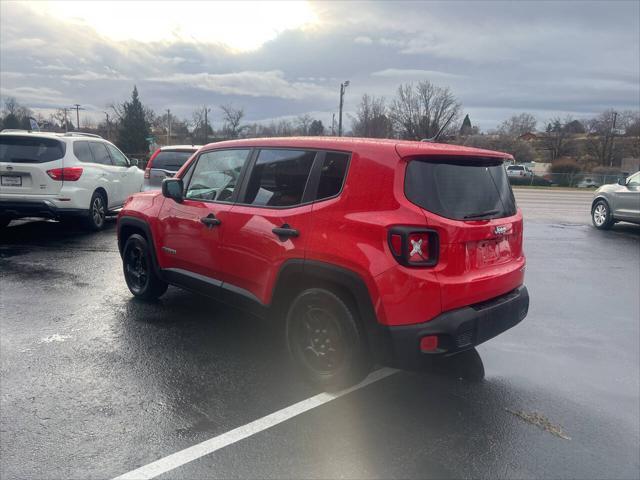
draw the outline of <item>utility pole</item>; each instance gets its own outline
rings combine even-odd
[[[613,112],[613,118],[611,130],[611,138],[609,156],[609,166],[612,167],[613,165],[613,151],[615,135],[615,129],[617,117],[617,112]]]
[[[348,80],[340,84],[340,91],[339,112],[338,135],[338,136],[342,136],[342,121],[343,103],[343,99],[346,87],[348,87],[350,82]]]
[[[84,110],[84,108],[81,108],[81,104],[77,104],[77,102],[74,106],[76,110],[77,121],[76,128],[78,130],[80,130],[79,115],[79,110]]]
[[[68,133],[68,124],[67,113],[69,109],[65,107],[62,109],[64,113],[64,125],[65,133]]]
[[[205,120],[204,131],[204,143],[202,144],[207,144],[208,140],[208,127],[209,129],[208,122],[208,113],[210,109],[208,109],[205,105],[204,108],[204,116]]]
[[[332,113],[332,118],[331,131],[331,135],[334,136],[335,136],[335,113]]]
[[[105,111],[106,120],[107,132],[107,140],[110,140],[110,125],[109,116],[108,112]]]
[[[170,109],[167,109],[167,121],[168,125],[167,134],[167,145],[170,145],[171,129],[171,124]]]

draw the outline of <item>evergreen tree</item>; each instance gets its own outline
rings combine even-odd
[[[466,114],[459,132],[462,136],[471,134],[472,132],[472,127],[470,119],[468,114]]]
[[[136,154],[148,152],[148,143],[146,138],[150,136],[150,128],[145,116],[144,108],[139,99],[137,88],[135,85],[132,94],[131,101],[125,102],[122,106],[122,116],[118,131],[118,145],[123,152]]]

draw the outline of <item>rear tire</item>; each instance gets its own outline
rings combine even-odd
[[[105,195],[100,192],[95,191],[92,196],[89,207],[89,214],[86,220],[86,224],[89,229],[94,231],[98,231],[104,228],[106,220],[107,206]]]
[[[169,285],[160,279],[155,272],[154,265],[148,243],[144,237],[138,234],[133,234],[126,241],[122,256],[124,277],[129,289],[134,296],[146,300],[155,300],[165,293]]]
[[[604,199],[600,199],[593,205],[591,214],[592,218],[592,222],[595,228],[603,230],[607,230],[611,228],[615,222],[612,215],[611,210],[608,204]]]
[[[368,373],[370,365],[365,337],[358,324],[356,310],[348,302],[329,290],[318,288],[311,288],[301,292],[292,302],[287,315],[286,324],[286,338],[289,351],[296,366],[308,381],[326,390],[335,390],[347,387],[361,380]]]

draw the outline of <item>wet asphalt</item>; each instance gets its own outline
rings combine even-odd
[[[604,233],[589,226],[588,209],[590,194],[520,190],[515,193],[525,216],[525,247],[528,258],[526,281],[532,299],[529,315],[521,324],[473,351],[420,372],[400,372],[167,473],[159,478],[447,478],[480,477],[521,478],[636,478],[640,477],[640,227],[623,223]],[[298,378],[289,364],[279,328],[242,312],[172,287],[156,304],[133,300],[123,281],[112,221],[104,232],[90,233],[55,222],[28,221],[15,223],[0,234],[0,478],[111,478],[240,426],[319,393]]]

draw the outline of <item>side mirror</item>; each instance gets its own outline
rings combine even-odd
[[[162,183],[162,195],[168,198],[171,198],[177,202],[182,203],[184,196],[183,191],[184,193],[183,183],[182,179],[178,178],[165,178]]]
[[[138,159],[134,158],[129,158],[130,167],[131,166],[138,167],[139,163]]]
[[[619,178],[617,183],[622,186],[626,186],[626,178]]]

